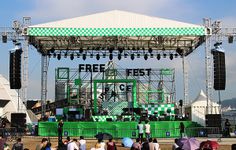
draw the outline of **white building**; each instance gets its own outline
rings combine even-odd
[[[207,104],[207,98],[204,92],[203,93],[202,89],[197,97],[190,105],[186,106],[185,111],[186,114],[189,114],[191,121],[197,122],[199,124],[203,126],[205,126],[205,116],[207,113],[207,108],[206,110]],[[212,112],[211,114],[219,114],[220,108],[219,104],[210,100],[209,103],[209,109],[213,111]]]
[[[0,74],[0,117],[7,117],[8,120],[11,121],[11,113],[18,113],[18,94],[16,90],[14,89],[10,89],[10,86],[9,81]],[[21,99],[19,97],[19,105],[20,107],[19,112],[22,113],[26,113],[27,117],[26,118],[26,122],[28,123],[32,122],[31,121],[27,112],[27,110]]]

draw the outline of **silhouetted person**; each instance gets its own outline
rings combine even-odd
[[[185,129],[185,127],[183,123],[184,122],[180,122],[179,128],[180,132],[181,139],[184,135]]]
[[[12,150],[23,150],[23,143],[21,142],[21,138],[18,138],[16,143],[13,144]]]
[[[62,120],[60,120],[58,124],[58,145],[59,147],[63,145],[62,138],[63,126],[64,124]]]
[[[225,123],[225,127],[226,137],[230,137],[230,127],[231,125],[228,119],[226,119]]]

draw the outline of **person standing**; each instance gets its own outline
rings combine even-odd
[[[230,137],[230,127],[231,125],[228,119],[226,119],[225,123],[225,127],[226,137]]]
[[[115,142],[113,142],[112,138],[108,140],[110,141],[108,142],[107,143],[107,150],[117,150]]]
[[[138,126],[137,124],[138,134],[138,138],[142,139],[141,140],[141,142],[143,138],[143,134],[144,124],[143,126],[142,121],[139,121]]]
[[[79,150],[79,148],[77,144],[77,139],[72,139],[74,140],[67,145],[67,150]]]
[[[154,150],[159,150],[160,148],[160,147],[159,143],[158,143],[156,138],[153,139]]]
[[[42,138],[41,144],[39,144],[36,146],[36,150],[45,150],[46,146],[47,146],[48,140],[47,138]]]
[[[86,139],[85,141],[83,136],[80,136],[79,144],[80,148],[80,150],[86,150]]]
[[[181,138],[183,138],[184,137],[185,127],[183,123],[184,122],[180,122],[179,129]]]
[[[12,150],[23,150],[23,143],[21,142],[21,138],[18,138],[16,143],[13,144]]]
[[[59,147],[63,145],[62,139],[63,125],[64,125],[63,120],[60,120],[58,124],[58,145]]]
[[[150,130],[150,125],[148,120],[146,120],[145,123],[145,128],[144,126],[145,130],[145,133],[147,141],[149,140],[151,132],[150,134],[150,132],[151,128]]]

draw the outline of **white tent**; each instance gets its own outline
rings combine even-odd
[[[18,93],[14,89],[10,89],[9,81],[0,74],[0,117],[5,117],[5,115],[10,122],[11,120],[11,113],[18,113]],[[20,110],[19,112],[22,113],[26,113],[26,122],[28,123],[32,122],[31,121],[28,114],[25,106],[19,97],[19,102]]]
[[[203,93],[202,89],[197,97],[190,105],[186,106],[185,111],[185,113],[188,113],[191,120],[198,123],[203,126],[205,126],[205,115],[207,114],[206,110],[207,112],[206,106],[207,108],[207,98],[204,92]],[[220,107],[217,103],[210,100],[209,103],[209,109],[213,111],[212,112],[211,114],[219,114]]]

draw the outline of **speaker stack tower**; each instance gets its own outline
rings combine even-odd
[[[212,51],[213,56],[214,68],[214,89],[217,90],[225,90],[226,80],[226,75],[225,58],[225,53],[220,51]]]
[[[18,50],[13,51],[15,52],[10,52],[10,65],[9,72],[10,84],[10,88],[13,89],[20,89],[21,87],[21,56],[22,50],[20,49]]]

